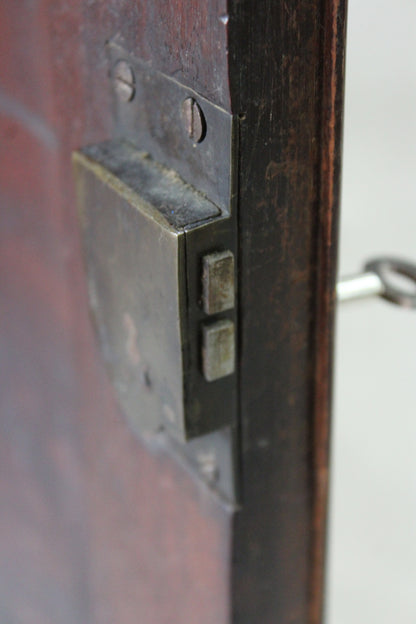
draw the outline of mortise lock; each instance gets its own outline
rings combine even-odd
[[[112,379],[125,412],[138,430],[152,431],[164,427],[185,438],[194,437],[225,426],[234,409],[235,393],[235,259],[232,250],[211,251],[214,246],[227,246],[230,242],[229,221],[214,204],[186,184],[174,174],[124,142],[108,142],[78,151],[74,157],[87,263],[91,306],[104,355],[110,368]]]
[[[73,155],[87,270],[91,310],[102,350],[121,406],[133,428],[141,435],[166,429],[177,438],[187,440],[234,426],[236,418],[236,355],[237,351],[236,242],[237,233],[233,186],[234,121],[231,115],[182,85],[130,56],[113,41],[109,46],[117,135],[115,139],[81,149]],[[197,132],[195,117],[201,121],[202,130]],[[184,113],[191,121],[184,125]]]

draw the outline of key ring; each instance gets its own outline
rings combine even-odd
[[[410,262],[400,259],[389,257],[379,257],[366,262],[363,272],[359,274],[345,277],[338,281],[336,289],[337,299],[339,303],[375,296],[379,296],[397,305],[410,309],[416,309],[416,265]],[[395,285],[391,278],[395,274],[407,278],[413,282],[414,292],[408,291]]]

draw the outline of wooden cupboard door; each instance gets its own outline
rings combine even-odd
[[[269,0],[149,1],[28,0],[0,4],[0,287],[1,315],[0,338],[0,620],[5,623],[50,623],[231,624],[319,623],[321,619],[333,314],[340,158],[345,12],[344,0]],[[133,433],[117,404],[91,324],[71,164],[71,151],[115,136],[106,43],[119,36],[128,52],[232,115],[237,127],[238,149],[232,161],[236,178],[239,324],[236,366],[238,409],[234,434],[239,488],[235,501],[226,500],[188,467],[163,434],[147,444]]]

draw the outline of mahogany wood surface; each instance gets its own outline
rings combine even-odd
[[[225,27],[218,18],[224,10],[223,3],[137,2],[52,1],[3,2],[0,6],[1,216],[1,279],[0,621],[4,624],[159,623],[219,624],[228,620],[230,515],[162,450],[149,454],[131,433],[117,409],[95,343],[89,319],[70,160],[72,149],[112,136],[105,42],[120,30],[129,46],[162,70],[177,74],[223,105],[228,100]]]
[[[244,511],[236,517],[234,539],[236,559],[233,604],[236,623],[245,624],[252,622],[320,622],[322,617],[323,567],[328,459],[328,429],[330,398],[333,312],[336,261],[345,34],[345,2],[339,1],[253,2],[236,2],[230,19],[231,79],[232,106],[242,116],[240,143],[240,296],[241,314],[241,411],[244,485]]]
[[[319,623],[321,615],[322,561],[327,483],[327,437],[329,412],[333,291],[335,267],[344,38],[344,0],[206,0],[106,0],[24,0],[0,3],[0,620],[1,624],[131,624],[254,624]],[[223,505],[160,445],[149,449],[133,436],[115,403],[90,324],[70,161],[71,150],[113,135],[104,42],[120,33],[131,51],[240,117],[239,173],[241,350],[239,359],[243,490],[242,509],[235,513]]]

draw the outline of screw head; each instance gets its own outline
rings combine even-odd
[[[215,455],[215,453],[211,451],[204,452],[200,452],[197,457],[197,462],[198,460],[200,470],[203,475],[210,485],[214,485],[219,480],[220,474]]]
[[[133,70],[129,63],[124,60],[119,60],[114,67],[112,75],[114,88],[119,99],[124,102],[129,102],[134,98],[135,92],[135,78]]]
[[[193,97],[187,97],[182,104],[182,116],[185,129],[189,138],[195,143],[199,143],[205,138],[206,130],[206,123],[204,115],[199,105]]]

